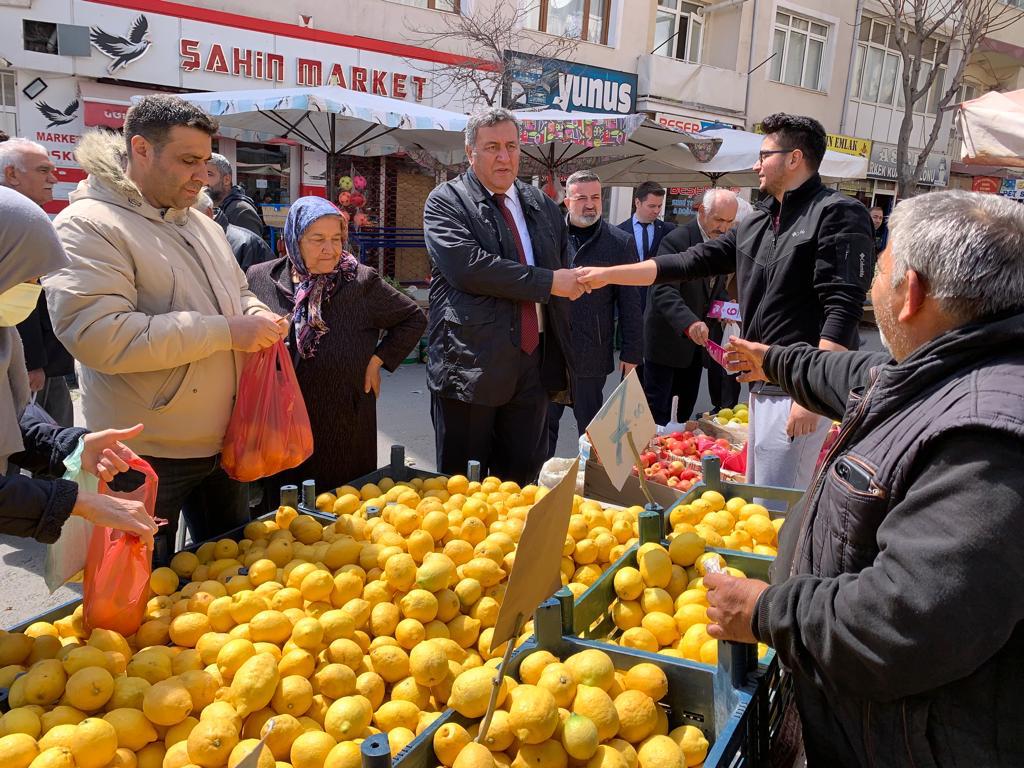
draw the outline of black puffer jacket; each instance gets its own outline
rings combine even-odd
[[[951,331],[926,344],[898,365],[875,353],[824,353],[808,346],[772,347],[764,360],[766,374],[805,407],[834,418],[844,414],[841,435],[805,497],[803,510],[795,510],[784,525],[772,585],[759,600],[756,633],[777,650],[783,663],[793,670],[810,766],[1024,766],[1024,623],[1024,385],[1024,315],[1017,314]]]
[[[861,202],[824,187],[816,174],[800,187],[785,194],[782,204],[773,198],[758,204],[748,218],[719,238],[694,246],[683,253],[655,256],[658,267],[657,283],[692,279],[735,272],[743,322],[743,338],[767,344],[787,345],[802,342],[815,345],[823,338],[853,349],[857,343],[857,330],[873,271],[874,255],[873,227],[867,210]]]
[[[585,294],[571,304],[572,339],[574,355],[575,375],[582,377],[605,377],[615,369],[613,347],[616,309],[618,314],[622,336],[621,361],[638,365],[642,360],[643,333],[639,288],[611,285]],[[634,240],[620,229],[602,220],[593,235],[575,248],[574,238],[570,237],[571,264],[575,267],[609,266],[636,263],[637,257]]]
[[[569,266],[567,228],[557,206],[538,189],[516,180],[514,190],[518,193],[530,235],[536,266],[521,265],[512,234],[492,198],[471,170],[433,189],[424,208],[424,235],[433,268],[429,293],[429,346],[427,370],[429,388],[439,396],[487,406],[499,406],[509,401],[516,387],[520,341],[520,302],[532,302],[542,304],[544,321],[541,373],[542,384],[553,397],[566,398],[571,367],[570,300],[550,295],[554,271]]]

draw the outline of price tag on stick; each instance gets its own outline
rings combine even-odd
[[[638,458],[636,451],[645,447],[656,433],[657,427],[647,403],[646,397],[635,371],[632,371],[615,390],[586,429],[591,443],[615,488],[621,490]],[[640,478],[642,487],[644,479],[642,472]]]

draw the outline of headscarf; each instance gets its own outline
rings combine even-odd
[[[313,358],[320,340],[329,330],[322,317],[322,303],[331,297],[338,287],[339,281],[344,282],[354,279],[358,262],[353,255],[343,250],[340,260],[332,272],[324,274],[311,274],[302,258],[299,241],[309,226],[324,216],[343,216],[342,212],[331,202],[322,197],[308,196],[298,199],[291,205],[284,229],[284,237],[287,255],[294,273],[299,276],[299,282],[295,289],[293,320],[299,354],[303,358]]]
[[[21,283],[42,276],[66,266],[69,262],[55,231],[47,216],[34,202],[17,192],[5,187],[0,187],[0,294]],[[0,331],[0,471],[6,471],[8,457],[24,449],[19,423],[19,419],[30,399],[30,393],[23,347],[16,327],[2,327]]]

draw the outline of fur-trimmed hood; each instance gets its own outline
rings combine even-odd
[[[161,219],[181,226],[187,221],[189,209],[169,209],[162,211],[149,204],[133,181],[126,176],[127,154],[123,136],[106,130],[96,130],[85,133],[80,140],[74,154],[76,161],[89,174],[69,196],[70,203],[86,199],[100,200],[132,210],[150,219]]]

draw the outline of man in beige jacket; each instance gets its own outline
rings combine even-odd
[[[142,421],[147,429],[131,446],[152,464],[160,479],[156,515],[171,522],[158,533],[154,560],[165,563],[172,553],[178,514],[182,510],[193,541],[207,539],[248,521],[245,486],[226,477],[219,456],[245,356],[284,337],[284,322],[251,294],[220,226],[190,208],[205,182],[216,122],[201,110],[172,95],[145,96],[126,115],[123,138],[103,131],[84,135],[75,156],[89,175],[70,196],[71,203],[53,222],[72,263],[44,280],[55,332],[83,367],[83,409],[87,426],[93,430]]]

